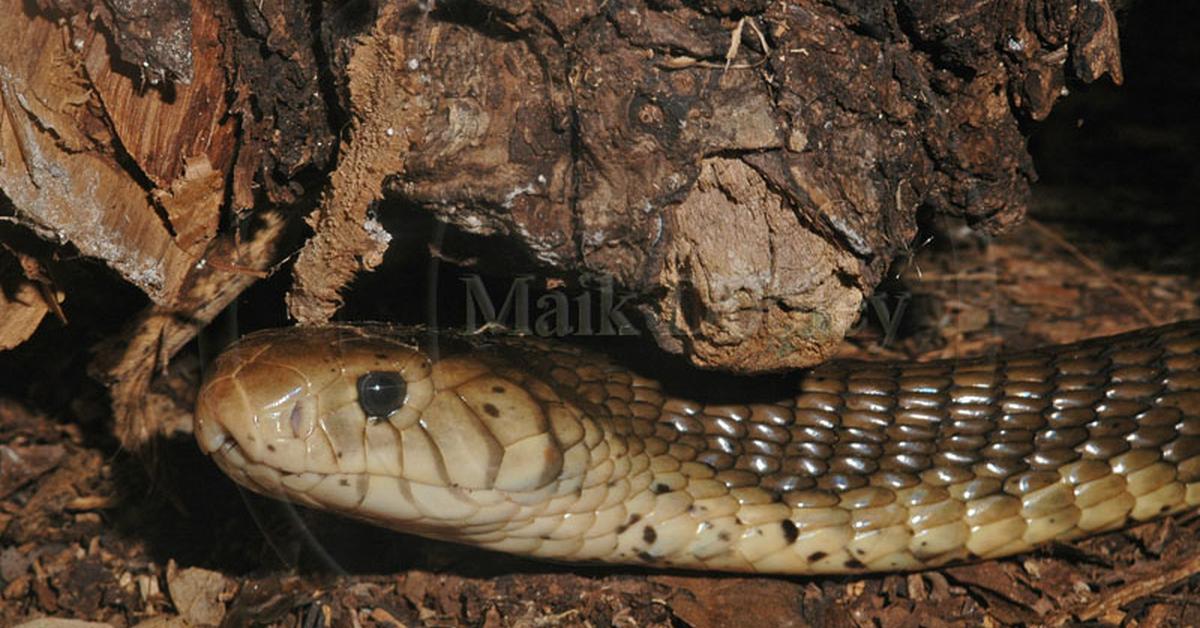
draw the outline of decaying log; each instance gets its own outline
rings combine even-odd
[[[7,2],[0,23],[0,187],[12,207],[10,220],[77,255],[98,259],[147,296],[150,304],[111,303],[115,311],[126,311],[132,322],[98,354],[92,370],[111,387],[118,433],[130,447],[145,442],[168,417],[187,417],[191,408],[164,404],[149,392],[151,379],[162,371],[167,360],[207,322],[278,259],[284,223],[266,212],[244,220],[245,226],[218,231],[222,209],[250,209],[256,200],[295,201],[287,181],[261,173],[280,166],[268,153],[294,154],[280,133],[252,136],[245,128],[264,125],[248,111],[267,112],[272,98],[255,98],[243,83],[240,93],[231,83],[234,52],[222,40],[236,23],[232,7],[196,3],[185,18],[188,54],[172,56],[159,47],[156,56],[113,59],[109,32],[124,22],[99,20],[105,13],[60,6],[65,15],[25,13],[20,2]],[[2,319],[6,346],[24,340],[47,312],[58,310],[57,298],[70,308],[71,294],[58,294],[50,277],[32,277],[28,271],[16,290],[6,293],[4,309],[18,314]],[[176,35],[178,24],[145,17],[137,22],[163,31],[136,35],[144,40]],[[16,240],[6,240],[14,248],[0,253],[29,267],[28,256]],[[86,312],[71,323],[87,326]],[[150,63],[153,58],[169,60],[161,67]],[[312,158],[293,167],[313,166]]]
[[[367,218],[369,202],[383,193],[417,204],[468,232],[506,236],[550,273],[570,277],[585,273],[607,275],[642,295],[639,309],[662,349],[685,355],[698,366],[741,371],[779,370],[812,364],[825,358],[858,317],[863,300],[914,237],[918,207],[968,217],[986,228],[999,229],[1021,218],[1033,174],[1017,122],[1045,116],[1065,85],[1067,66],[1083,81],[1108,73],[1120,81],[1115,22],[1107,4],[1063,2],[896,3],[650,3],[490,2],[428,15],[402,4],[383,7],[369,34],[347,44],[350,124],[346,151],[315,223],[318,233],[298,259],[290,312],[301,322],[326,321],[341,302],[337,295],[354,274],[373,266],[385,244]]]
[[[125,444],[143,443],[176,408],[147,393],[162,367],[220,308],[288,256],[286,229],[306,216],[313,233],[295,259],[288,311],[300,323],[329,320],[352,279],[380,263],[391,239],[377,215],[395,198],[467,233],[497,236],[548,277],[569,281],[583,274],[607,276],[637,295],[636,309],[658,345],[701,366],[745,372],[799,367],[824,359],[859,316],[861,305],[916,233],[918,209],[965,217],[985,229],[999,230],[1021,218],[1033,173],[1019,124],[1045,117],[1070,80],[1121,79],[1116,24],[1108,2],[1065,0],[943,2],[598,0],[566,3],[532,0],[310,4],[290,0],[93,2],[89,0],[0,1],[0,181],[4,218],[71,255],[99,261],[147,296],[146,303],[115,303],[131,322],[101,348],[92,370],[109,386]],[[36,271],[37,257],[16,244],[0,256],[24,269],[0,302],[0,343],[17,345],[73,299]],[[69,323],[88,325],[86,312]]]

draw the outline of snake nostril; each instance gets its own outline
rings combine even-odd
[[[289,419],[289,423],[294,437],[299,438],[304,438],[303,431],[303,413],[300,401],[293,405],[293,406]]]

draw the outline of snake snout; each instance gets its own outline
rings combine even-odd
[[[233,442],[232,437],[219,421],[215,420],[211,414],[203,412],[203,406],[201,406],[195,424],[195,435],[202,452],[210,455],[219,450],[228,442]]]
[[[221,458],[228,458],[236,445],[237,455],[249,461],[287,473],[301,472],[305,463],[303,429],[311,430],[312,418],[310,387],[308,379],[294,369],[262,361],[248,360],[226,360],[217,362],[200,392],[195,420],[195,434],[199,445],[205,453]]]

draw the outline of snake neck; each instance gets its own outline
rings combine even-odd
[[[1015,554],[1052,540],[1067,540],[1190,508],[1200,503],[1200,324],[1186,324],[1009,356],[924,364],[831,364],[803,375],[793,396],[775,403],[705,404],[669,396],[655,383],[610,365],[550,375],[555,385],[569,385],[583,401],[578,413],[597,433],[586,445],[588,470],[575,498],[566,493],[541,515],[545,531],[561,524],[563,532],[520,542],[522,552],[553,558],[575,558],[730,571],[843,573],[914,569]]]

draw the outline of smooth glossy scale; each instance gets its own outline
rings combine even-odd
[[[200,390],[196,438],[230,477],[257,491],[423,535],[558,560],[596,560],[702,569],[806,573],[925,568],[964,559],[992,558],[1193,506],[1200,501],[1200,323],[1195,322],[998,358],[912,364],[834,363],[800,376],[794,397],[773,403],[699,403],[652,380],[576,348],[528,338],[448,337],[435,363],[422,346],[429,334],[375,326],[275,330],[249,336],[220,357]],[[407,399],[388,421],[370,420],[356,401],[355,380],[373,369],[402,373]]]

